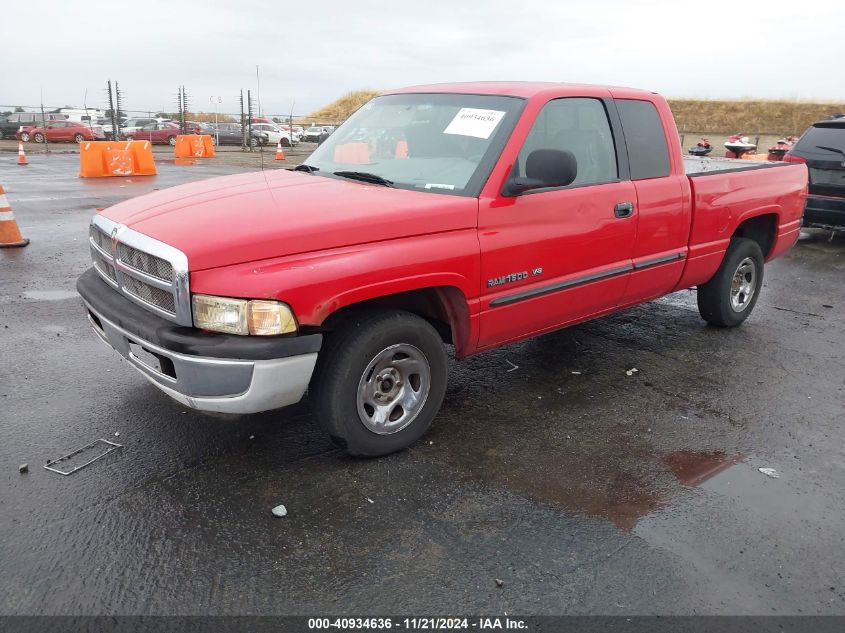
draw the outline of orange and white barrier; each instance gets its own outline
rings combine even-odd
[[[177,135],[174,156],[176,158],[207,158],[214,157],[215,153],[211,135]]]
[[[282,147],[281,140],[279,140],[277,145],[275,157],[275,160],[285,160],[285,156]]]
[[[28,163],[22,142],[19,142],[18,155],[18,159],[17,164],[23,166],[28,165]]]
[[[84,141],[80,143],[80,169],[79,176],[83,178],[117,176],[137,176],[156,175],[157,172],[150,142],[138,140],[139,141]]]
[[[22,247],[29,244],[29,239],[23,238],[18,226],[2,185],[0,185],[0,248],[5,248]]]

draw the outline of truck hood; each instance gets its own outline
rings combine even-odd
[[[122,202],[103,211],[103,216],[177,248],[186,254],[191,271],[351,245],[476,227],[478,202],[472,198],[396,189],[286,170],[275,170],[215,178],[158,191]]]

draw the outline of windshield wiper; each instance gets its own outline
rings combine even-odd
[[[356,180],[373,184],[377,184],[389,187],[393,187],[393,181],[384,178],[373,173],[357,171],[337,171],[332,174],[345,178]]]
[[[817,144],[816,148],[836,153],[843,155],[844,158],[845,156],[845,151],[836,148],[824,146],[818,146]]]
[[[303,171],[307,173],[313,173],[320,170],[319,168],[303,163],[293,168],[293,171]]]

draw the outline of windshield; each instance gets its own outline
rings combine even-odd
[[[394,187],[454,195],[477,196],[486,180],[524,105],[524,99],[509,96],[416,93],[381,96],[367,103],[334,132],[306,161],[306,165],[317,170],[315,175],[331,175],[337,172],[364,172],[390,182]]]

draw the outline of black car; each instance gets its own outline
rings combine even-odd
[[[845,116],[837,116],[826,120],[817,122],[805,132],[785,157],[785,161],[806,162],[809,172],[809,192],[805,208],[804,226],[845,229]]]
[[[208,124],[206,129],[203,133],[210,134],[215,142],[220,145],[243,145],[244,133],[241,126],[236,123],[221,123],[216,125]],[[252,135],[250,144],[253,148],[259,145],[267,145],[269,142],[269,135],[252,129]]]

